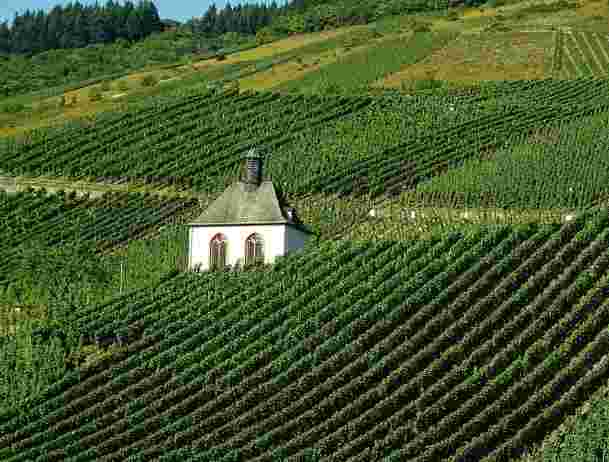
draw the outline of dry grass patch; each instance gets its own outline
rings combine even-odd
[[[79,98],[74,106],[67,106],[60,109],[54,109],[35,114],[31,116],[27,115],[16,120],[14,126],[6,127],[0,127],[0,136],[17,136],[25,133],[30,130],[56,126],[60,126],[70,121],[96,115],[101,112],[113,110],[125,109],[124,105],[119,106],[121,98],[114,99],[108,98],[104,100],[93,102],[89,101],[85,96]]]
[[[270,57],[286,52],[294,50],[314,43],[326,40],[362,29],[367,29],[368,25],[361,25],[332,30],[304,34],[298,34],[270,43],[262,45],[252,49],[246,50],[226,56],[224,60],[210,59],[194,63],[193,67],[200,69],[229,64],[238,64],[249,61],[253,61]]]
[[[581,2],[579,7],[576,10],[576,15],[584,17],[589,17],[600,16],[605,18],[609,17],[609,4],[605,1],[599,0],[597,1],[593,1]]]
[[[0,127],[0,136],[3,137],[7,137],[14,136],[23,131],[22,127],[16,128],[18,127]]]
[[[362,29],[367,29],[368,25],[360,25],[332,30],[322,31],[314,33],[302,34],[298,34],[248,50],[243,51],[227,57],[227,62],[230,58],[236,62],[254,60],[274,56],[274,55],[297,49],[310,44],[334,38],[345,33],[350,33]]]
[[[322,66],[322,59],[324,63],[331,62],[329,59],[324,59],[324,56],[320,56],[320,59],[316,62],[307,63],[289,62],[277,65],[266,71],[257,73],[239,80],[239,86],[240,90],[264,90],[269,89],[288,81],[302,78],[306,73],[317,70]]]
[[[6,304],[2,303],[0,306],[0,336],[14,335],[16,332],[17,323],[28,320],[41,319],[46,319],[48,314],[46,305],[31,305]]]
[[[527,143],[532,144],[545,144],[554,145],[560,141],[560,133],[555,129],[537,129],[527,137]]]
[[[434,75],[436,79],[451,81],[472,82],[483,80],[506,80],[541,79],[549,76],[551,72],[551,62],[554,43],[552,32],[498,32],[496,33],[468,33],[461,36],[419,63],[407,67],[399,72],[388,76],[381,85],[385,87],[399,87],[402,81],[428,78],[429,75]]]
[[[496,14],[496,8],[467,8],[463,13],[463,18],[478,17],[494,17]]]
[[[342,47],[338,48],[314,55],[304,56],[297,58],[296,61],[291,61],[273,66],[271,69],[251,75],[239,80],[239,86],[241,90],[263,90],[271,88],[292,80],[298,80],[308,73],[319,70],[323,66],[337,62],[341,58],[346,57],[351,54],[359,52],[366,47],[383,40],[387,40],[395,36],[388,36],[371,40],[367,45],[346,48]]]

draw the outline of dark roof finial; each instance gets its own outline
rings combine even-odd
[[[243,167],[241,177],[241,181],[251,187],[257,187],[262,181],[262,156],[256,152],[255,148],[253,147],[242,157],[243,161]]]

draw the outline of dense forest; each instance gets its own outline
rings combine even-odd
[[[366,23],[373,17],[374,8],[366,2],[346,6],[332,3],[324,4],[315,1],[293,0],[279,7],[274,0],[270,5],[253,3],[241,4],[233,8],[229,1],[222,10],[218,10],[214,2],[201,17],[195,17],[186,23],[194,34],[206,37],[215,37],[228,32],[233,32],[246,35],[257,34],[261,28],[270,27],[275,33],[282,34],[293,32],[288,28],[282,26],[282,22],[277,19],[295,15],[302,16],[304,27],[300,32],[310,32],[324,30],[324,14],[320,14],[318,7],[322,6],[331,7],[331,13],[335,18],[333,26],[352,24]]]
[[[128,0],[121,4],[112,0],[108,0],[105,6],[93,5],[83,6],[80,2],[70,3],[66,6],[57,5],[48,13],[42,10],[32,11],[28,9],[22,14],[16,14],[11,25],[7,22],[0,23],[0,53],[34,54],[53,49],[80,48],[93,44],[111,43],[120,38],[133,42],[143,39],[154,33],[163,31],[164,27],[155,4],[148,0],[140,0],[137,5]],[[274,0],[270,5],[253,3],[232,7],[229,2],[221,11],[213,3],[201,17],[194,17],[187,23],[192,32],[209,37],[217,37],[227,32],[254,35],[260,27],[269,26],[275,17],[291,11],[304,9],[304,0],[297,0],[294,4],[278,7]]]
[[[0,25],[0,52],[31,54],[58,48],[81,48],[91,44],[102,43],[110,43],[120,38],[132,41],[140,40],[155,32],[160,32],[164,29],[156,7],[151,1],[142,0],[136,5],[129,1],[121,5],[114,1],[108,0],[105,6],[94,5],[84,6],[78,2],[71,3],[64,7],[57,5],[48,14],[41,10],[33,12],[28,9],[22,15],[16,14],[11,27],[5,22]]]
[[[22,14],[16,14],[12,23],[0,23],[0,53],[11,54],[34,55],[48,50],[81,48],[94,44],[108,44],[120,39],[136,42],[164,29],[164,24],[154,3],[148,0],[140,0],[137,5],[128,0],[122,5],[115,1],[108,0],[104,7],[97,4],[84,6],[78,1],[65,6],[58,5],[48,12],[27,10]],[[271,4],[250,2],[233,7],[229,2],[220,10],[213,2],[201,16],[192,18],[183,26],[196,36],[208,38],[218,37],[228,32],[232,32],[244,35],[255,35],[263,28],[271,27],[277,33],[290,33],[289,27],[283,27],[277,22],[278,18],[290,15],[303,15],[304,25],[302,32],[321,31],[325,26],[324,16],[314,9],[305,14],[305,10],[316,7],[319,2],[306,2],[302,0],[293,0],[280,6],[273,0]],[[372,18],[373,8],[365,3],[338,8],[332,12],[334,26],[368,22]]]
[[[214,2],[200,18],[192,18],[188,23],[194,33],[201,34],[208,36],[217,36],[229,32],[235,32],[243,34],[255,34],[262,27],[270,25],[275,17],[284,14],[290,9],[294,9],[293,5],[286,5],[279,8],[274,0],[270,5],[253,3],[232,7],[230,3],[227,3],[225,8],[219,11]],[[304,2],[299,2],[304,8]]]

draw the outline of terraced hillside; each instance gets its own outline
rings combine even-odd
[[[446,195],[459,195],[463,207],[479,207],[483,198],[491,196],[496,206],[505,208],[520,207],[534,208],[559,207],[584,208],[593,202],[606,201],[608,196],[604,191],[609,179],[609,159],[602,154],[609,146],[608,129],[609,113],[605,112],[596,115],[571,121],[567,119],[549,123],[542,128],[531,133],[517,133],[503,146],[496,150],[491,158],[472,158],[463,163],[461,167],[434,178],[426,184],[419,186],[418,192],[429,197],[439,193]]]
[[[453,32],[431,33],[409,33],[390,36],[339,58],[334,62],[329,63],[316,70],[307,71],[301,78],[294,78],[278,86],[278,90],[296,91],[310,93],[322,92],[359,93],[366,92],[368,87],[375,81],[391,73],[399,71],[403,67],[414,64],[435,51],[441,49],[458,35]]]
[[[559,52],[561,68],[559,76],[562,78],[606,78],[609,71],[609,35],[591,32],[579,31],[561,33],[559,41],[560,50]]]
[[[248,93],[241,95],[234,92],[226,94],[201,94],[164,104],[153,104],[145,110],[136,110],[123,114],[110,114],[100,117],[85,136],[83,126],[71,127],[49,137],[46,132],[32,143],[22,144],[9,144],[4,152],[1,169],[8,173],[36,175],[41,173],[71,176],[88,176],[177,177],[178,182],[183,178],[191,178],[194,185],[201,187],[207,183],[224,179],[222,174],[238,160],[238,154],[254,143],[276,146],[286,142],[302,130],[315,128],[328,121],[362,109],[373,101],[369,98],[334,98],[287,96]]]
[[[609,108],[609,80],[501,82],[486,86],[484,92],[471,96],[349,96],[310,96],[260,92],[195,94],[122,113],[104,114],[88,123],[71,124],[60,129],[35,132],[26,138],[5,140],[0,148],[0,170],[9,175],[88,177],[103,180],[108,177],[172,182],[201,191],[219,193],[237,174],[240,156],[253,146],[270,156],[266,171],[286,193],[302,195],[317,193],[395,195],[444,172],[467,159],[484,156],[511,140],[516,134],[527,134],[558,121],[572,121],[606,112]]]
[[[499,32],[487,29],[481,32],[468,32],[465,28],[460,34],[442,47],[438,47],[413,65],[405,66],[398,72],[387,75],[376,84],[387,87],[400,87],[409,82],[426,79],[431,74],[436,81],[477,82],[484,80],[531,80],[548,78],[551,73],[553,52],[555,48],[554,33],[550,31],[532,32],[534,31],[519,32],[520,27],[508,32]]]
[[[36,192],[25,191],[14,194],[0,193],[0,230],[3,237],[0,248],[0,410],[17,405],[24,397],[35,394],[63,375],[66,367],[65,358],[78,342],[78,336],[70,326],[69,316],[77,307],[92,304],[142,287],[153,286],[186,261],[184,229],[178,224],[202,212],[197,199],[168,199],[153,194],[109,193],[95,199],[70,193],[49,194],[43,190]],[[62,342],[58,344],[48,342],[50,333]],[[41,343],[39,336],[48,340]]]
[[[14,257],[22,246],[27,246],[34,240],[49,246],[59,246],[65,242],[77,240],[95,241],[97,249],[102,252],[152,231],[162,224],[175,223],[180,217],[193,209],[195,214],[199,209],[197,199],[169,199],[150,194],[124,193],[109,193],[96,199],[64,193],[48,194],[44,191],[28,192],[10,194],[0,191],[0,211],[2,218],[0,229],[3,238],[0,243],[0,282],[4,283],[12,279],[12,270],[15,266]]]
[[[237,53],[225,48],[215,58],[190,60],[125,76],[97,76],[90,87],[44,89],[47,96],[21,95],[4,104],[20,112],[0,116],[0,173],[16,191],[26,185],[54,188],[155,190],[189,199],[130,193],[112,193],[96,199],[63,193],[0,193],[0,452],[0,461],[402,461],[498,462],[516,459],[557,429],[563,451],[568,417],[594,405],[608,416],[609,402],[595,401],[602,391],[609,397],[609,238],[609,211],[605,208],[609,194],[609,106],[607,1],[492,1],[479,8],[448,8],[447,0],[307,1],[307,8],[279,17],[277,30],[303,33]],[[237,177],[241,155],[253,147],[265,154],[264,172],[300,218],[323,237],[270,266],[244,268],[242,272],[178,273],[186,227],[170,225],[194,215]],[[606,437],[588,431],[564,459],[546,456],[519,462],[601,460]],[[109,284],[87,283],[85,271],[95,265],[113,268]],[[609,418],[585,420],[598,434],[609,428]],[[59,127],[25,131],[87,114],[97,114]],[[61,274],[63,286],[40,274]],[[260,41],[272,40],[272,28],[261,31]],[[140,88],[144,76],[159,84]],[[179,39],[196,42],[191,30]]]
[[[607,209],[593,209],[564,225],[489,226],[472,228],[470,232],[417,241],[331,242],[285,257],[272,269],[260,272],[184,274],[153,288],[80,311],[80,331],[85,335],[116,335],[138,322],[145,324],[144,335],[113,360],[84,371],[73,371],[28,402],[25,416],[10,412],[0,415],[0,458],[9,462],[24,460],[108,461],[113,460],[310,460],[344,461],[387,460],[479,460],[490,452],[498,461],[520,453],[525,446],[542,439],[609,377],[608,348],[609,215]]]

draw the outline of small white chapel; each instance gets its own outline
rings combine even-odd
[[[206,210],[200,217],[189,224],[189,269],[205,271],[245,265],[256,262],[273,263],[277,256],[302,249],[306,241],[313,233],[309,228],[302,224],[291,207],[284,207],[280,204],[272,181],[262,179],[262,157],[251,149],[242,160],[240,179],[228,187]]]

